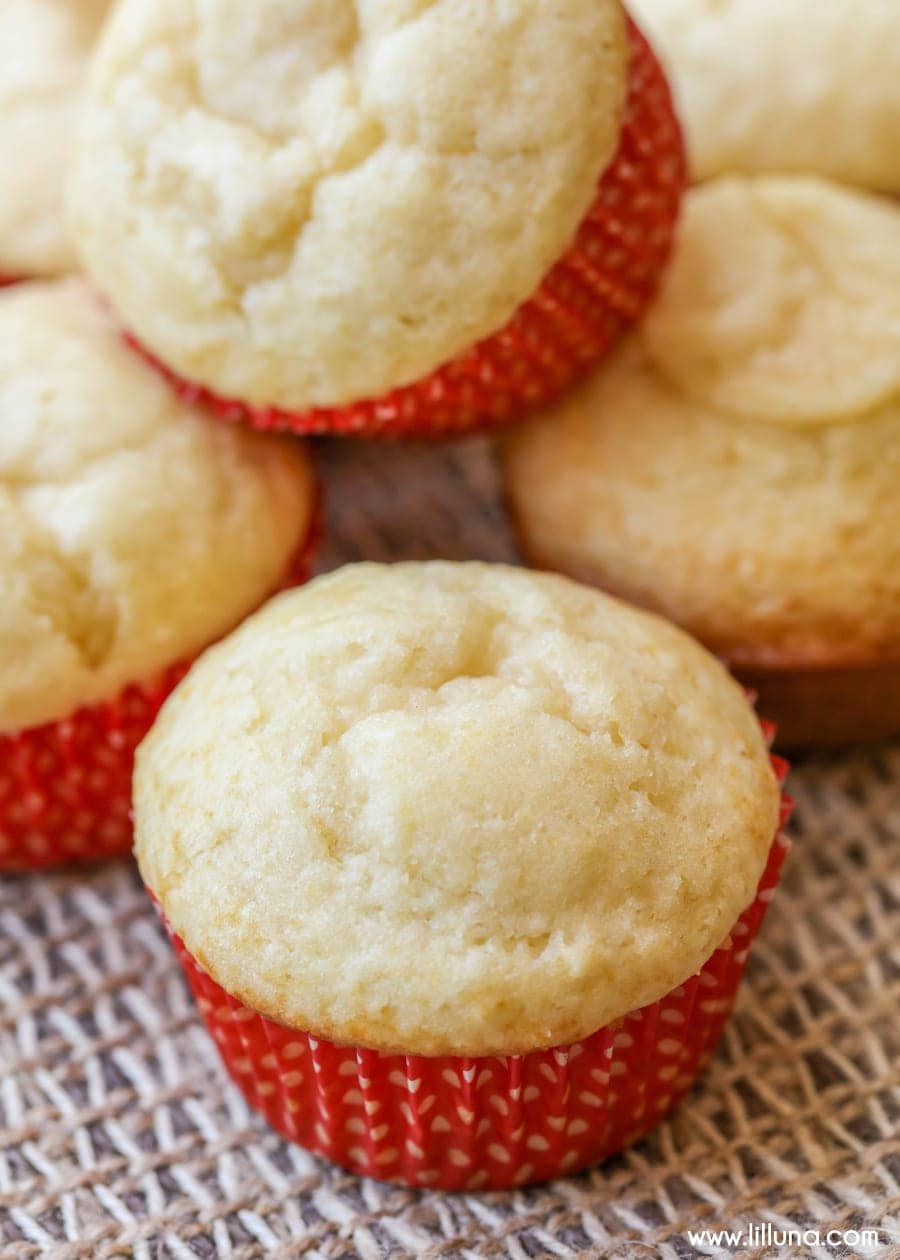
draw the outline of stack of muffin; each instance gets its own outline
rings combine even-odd
[[[583,391],[525,431],[507,450],[507,486],[525,555],[618,593],[677,621],[726,660],[759,696],[760,709],[777,722],[783,747],[833,745],[900,734],[900,209],[894,199],[900,192],[900,10],[891,0],[852,7],[834,0],[638,0],[636,7],[668,61],[684,114],[693,170],[703,181],[686,199],[677,253],[654,311]]]
[[[229,1069],[249,1097],[284,1134],[361,1173],[450,1188],[516,1185],[582,1167],[636,1139],[678,1103],[716,1046],[784,857],[782,772],[744,690],[714,655],[655,612],[682,623],[783,709],[789,739],[900,727],[900,544],[894,490],[900,470],[900,218],[892,205],[811,177],[720,178],[691,193],[668,271],[686,163],[666,80],[650,47],[617,0],[395,0],[119,1],[114,5],[15,0],[0,19],[28,55],[2,71],[0,142],[22,177],[0,210],[0,539],[0,866],[8,871],[108,855],[131,846],[132,764],[138,861]],[[481,564],[354,566],[260,604],[307,577],[317,530],[316,489],[299,433],[442,438],[524,420],[502,444],[509,497],[527,556],[655,610],[646,613],[568,578]],[[848,164],[889,177],[889,161],[846,148]],[[101,25],[82,95],[79,70]]]

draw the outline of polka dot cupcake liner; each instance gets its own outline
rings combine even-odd
[[[638,1140],[672,1110],[688,1092],[713,1053],[731,1011],[751,946],[775,890],[789,843],[781,831],[792,804],[783,797],[780,825],[754,900],[701,971],[653,1005],[635,1011],[580,1042],[530,1054],[501,1057],[420,1057],[342,1046],[278,1024],[243,1006],[208,975],[174,934],[172,938],[207,1025],[228,1070],[251,1105],[283,1136],[358,1174],[414,1186],[459,1190],[504,1189],[571,1173],[598,1162]],[[787,764],[772,758],[780,782]]]
[[[153,723],[163,703],[190,667],[190,661],[173,665],[153,679],[128,685],[114,700],[82,708],[62,720],[0,736],[0,872],[21,872],[70,863],[101,860],[128,852],[132,847],[131,783],[135,751]],[[304,583],[311,574],[319,527],[318,515],[303,545],[292,562],[281,589]]]
[[[337,408],[318,408],[295,412],[226,399],[178,377],[133,338],[128,340],[192,402],[202,402],[225,421],[246,421],[258,429],[390,437],[439,437],[501,426],[554,399],[608,351],[624,328],[636,320],[652,298],[672,248],[678,210],[687,177],[684,144],[666,79],[652,49],[636,26],[629,21],[631,60],[628,95],[618,151],[599,182],[597,197],[569,250],[552,269],[534,296],[523,304],[506,327],[417,382],[380,397]]]

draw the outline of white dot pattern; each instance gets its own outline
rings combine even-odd
[[[178,938],[173,938],[191,985],[228,1069],[248,1098],[281,1134],[357,1173],[382,1179],[453,1190],[508,1187],[542,1180],[592,1164],[634,1142],[678,1104],[712,1054],[725,1025],[744,970],[747,948],[759,929],[789,845],[782,834],[777,835],[755,899],[741,917],[740,951],[729,941],[710,958],[700,973],[660,1000],[575,1045],[520,1056],[471,1058],[405,1056],[344,1047],[284,1027],[248,1010],[230,996],[195,962]]]
[[[132,845],[131,780],[135,750],[151,726],[162,703],[187,670],[187,664],[171,668],[151,682],[129,686],[114,702],[82,708],[67,719],[0,737],[0,871],[32,869],[76,861],[95,860],[128,851]]]

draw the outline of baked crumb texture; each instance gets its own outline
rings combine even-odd
[[[282,1024],[340,1042],[412,1054],[510,1054],[572,1042],[668,992],[701,969],[754,897],[778,823],[779,794],[760,727],[744,695],[719,663],[676,628],[565,579],[499,566],[438,563],[352,566],[277,599],[201,659],[168,702],[138,756],[135,785],[137,849],[143,877],[192,955],[235,999]]]
[[[646,302],[668,252],[683,177],[683,152],[665,81],[643,39],[628,29],[619,0],[562,0],[552,5],[450,0],[427,4],[215,0],[195,6],[172,0],[123,0],[108,26],[91,77],[71,186],[72,221],[85,263],[147,354],[231,414],[246,416],[260,427],[391,432],[456,429],[505,419],[572,378]],[[610,188],[598,198],[598,181],[609,168]],[[564,256],[569,264],[541,285]]]
[[[777,885],[788,842],[780,835],[773,845],[756,897],[703,969],[658,1001],[576,1043],[521,1055],[474,1057],[396,1055],[338,1045],[260,1017],[220,988],[176,939],[175,944],[206,1022],[231,1074],[249,1100],[280,1133],[363,1176],[449,1190],[503,1189],[568,1174],[595,1163],[638,1140],[680,1102],[711,1055],[728,1020],[750,948]]]
[[[689,193],[678,247],[659,298],[643,323],[586,387],[513,436],[505,447],[506,483],[523,548],[534,561],[616,592],[677,621],[738,667],[852,667],[900,659],[900,218],[896,205],[813,178],[772,178],[716,180]]]
[[[131,846],[130,783],[134,749],[190,660],[284,583],[301,581],[309,569],[315,487],[301,445],[227,429],[181,402],[124,345],[113,323],[79,280],[21,284],[0,294],[0,657],[7,665],[0,674],[0,869],[9,870],[110,855]]]
[[[74,270],[76,261],[63,218],[63,183],[86,63],[107,9],[109,0],[4,0],[0,8],[0,47],[5,51],[0,61],[0,169],[2,173],[2,195],[0,199],[0,282],[31,276],[51,276]]]
[[[182,402],[124,346],[115,325],[80,280],[14,286],[0,296],[0,657],[17,665],[0,673],[0,735],[65,717],[79,706],[112,699],[124,685],[151,677],[217,639],[277,588],[310,527],[314,496],[312,473],[301,445],[222,427]]]
[[[858,5],[832,0],[637,0],[628,5],[652,38],[672,81],[686,130],[693,174],[701,180],[728,174],[790,173],[820,175],[883,193],[900,193],[900,9],[895,0],[866,0]]]

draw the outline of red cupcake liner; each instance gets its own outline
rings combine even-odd
[[[568,251],[551,270],[534,296],[522,305],[507,326],[417,382],[380,397],[338,407],[294,411],[222,398],[207,388],[181,379],[130,335],[128,341],[192,403],[203,403],[225,421],[246,421],[259,430],[287,430],[303,434],[343,434],[391,437],[440,437],[503,425],[552,400],[606,354],[621,332],[641,315],[654,293],[672,248],[678,211],[686,180],[685,148],[666,78],[649,44],[630,18],[628,27],[631,55],[628,96],[618,151],[600,180],[596,199]]]
[[[602,1160],[638,1140],[679,1104],[713,1053],[729,1017],[752,944],[776,888],[789,842],[781,833],[792,803],[783,797],[779,827],[755,899],[699,973],[655,1003],[629,1014],[580,1042],[533,1053],[503,1057],[415,1056],[342,1046],[274,1022],[247,1008],[217,984],[192,956],[178,936],[170,933],[191,987],[227,1069],[247,1099],[281,1135],[356,1173],[378,1179],[451,1190],[504,1189],[571,1173]],[[782,781],[788,765],[773,757],[775,772]]]
[[[101,860],[128,852],[132,847],[131,784],[135,751],[153,723],[163,703],[194,662],[188,660],[169,667],[152,680],[129,685],[113,700],[79,709],[67,718],[0,737],[0,872],[21,872],[70,863]],[[310,577],[319,530],[317,515],[279,590],[304,583]]]

